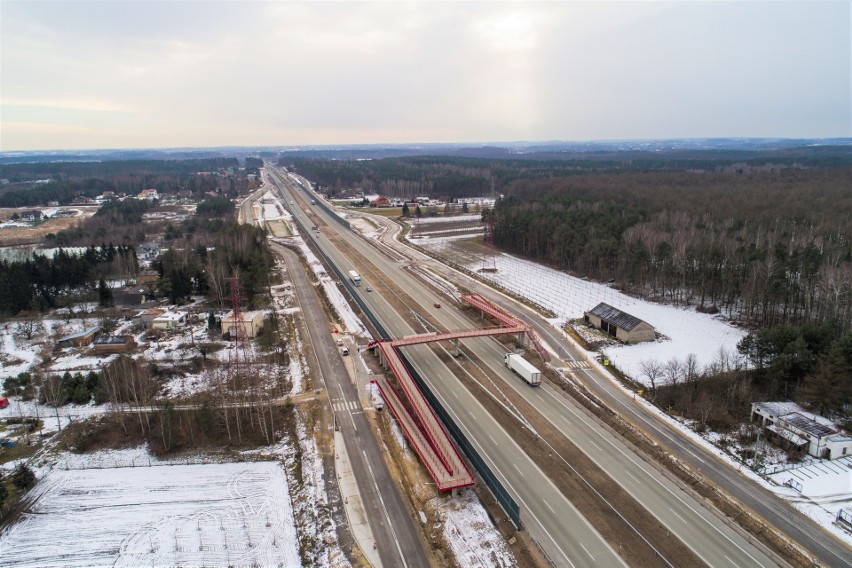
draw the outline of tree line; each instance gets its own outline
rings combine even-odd
[[[0,177],[8,179],[14,184],[0,195],[0,207],[23,207],[45,205],[52,200],[66,206],[79,196],[93,197],[109,192],[134,195],[146,188],[154,188],[161,194],[174,194],[184,190],[199,195],[209,192],[238,195],[248,190],[248,182],[244,172],[239,171],[239,161],[235,158],[212,158],[191,160],[154,160],[86,162],[33,163],[0,165]],[[229,171],[228,176],[207,175],[199,172],[214,172]],[[25,183],[37,179],[51,179],[48,183]]]
[[[800,325],[782,325],[749,333],[737,346],[740,357],[721,351],[706,369],[699,368],[693,355],[662,361],[648,359],[641,362],[641,373],[649,387],[649,394],[659,406],[671,412],[694,420],[701,430],[708,427],[720,432],[730,432],[749,420],[752,400],[795,400],[817,412],[850,427],[847,410],[852,402],[852,383],[848,378],[852,370],[852,331],[843,332],[833,323],[808,323]]]
[[[760,327],[836,320],[844,330],[852,324],[852,227],[847,218],[852,206],[852,169],[823,169],[744,174],[713,174],[636,172],[515,181],[506,188],[508,196],[497,203],[494,243],[502,249],[584,276],[615,281],[627,292],[711,311],[723,311],[745,322]]]
[[[243,294],[250,307],[261,304],[269,283],[269,273],[275,262],[266,244],[265,229],[218,219],[201,220],[193,218],[171,232],[172,239],[169,248],[155,264],[155,268],[160,274],[158,291],[174,303],[183,303],[193,295],[206,295],[221,308],[229,305],[230,297],[229,277],[239,275]]]
[[[135,274],[137,266],[135,250],[125,245],[104,244],[99,247],[89,246],[83,254],[71,254],[61,249],[51,257],[36,255],[22,261],[0,260],[0,315],[11,316],[23,311],[36,313],[41,310],[64,306],[68,297],[77,298],[81,293],[94,296],[100,280],[106,277]]]

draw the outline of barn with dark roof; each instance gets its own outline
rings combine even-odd
[[[595,308],[584,313],[584,320],[592,326],[600,329],[619,340],[629,344],[655,340],[655,330],[649,323],[605,303],[600,303]]]

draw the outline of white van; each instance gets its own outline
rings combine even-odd
[[[349,355],[349,351],[347,347],[343,347],[341,350],[341,355],[345,356]]]

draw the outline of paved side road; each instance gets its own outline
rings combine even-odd
[[[299,258],[295,252],[280,245],[272,244],[273,251],[282,256],[287,264],[296,295],[307,325],[314,357],[324,381],[334,410],[335,421],[344,440],[352,469],[382,564],[389,567],[426,568],[429,564],[414,522],[383,460],[376,438],[360,406],[358,394],[352,383],[328,328],[328,323],[313,287],[310,283]]]

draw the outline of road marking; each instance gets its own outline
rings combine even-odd
[[[370,474],[373,480],[378,497],[388,523],[389,529],[393,537],[403,566],[407,568],[407,564],[401,549],[399,541],[385,505],[374,474],[367,458],[366,451],[362,450],[363,455]]]
[[[581,543],[579,543],[580,545],[587,554],[592,560],[596,562],[595,558],[594,558],[586,547]]]
[[[477,417],[470,411],[468,409],[468,413],[473,419],[478,421]]]
[[[513,467],[518,471],[518,473],[525,477],[525,474],[519,469],[517,465],[513,463]]]
[[[543,502],[550,511],[555,515],[557,514],[556,512],[549,504],[545,499],[542,499]]]
[[[459,398],[458,395],[454,389],[453,391],[451,391],[454,397],[458,399]]]
[[[680,515],[673,509],[670,508],[670,511],[679,519],[685,524],[688,524],[688,522]]]
[[[494,437],[489,434],[488,435],[488,436],[491,440],[496,447],[498,445]]]
[[[634,480],[637,484],[641,484],[639,480],[628,471],[625,468],[625,473]]]
[[[603,448],[593,441],[589,440],[589,443],[596,447],[598,450],[603,451]]]
[[[733,565],[736,566],[738,565],[726,555],[723,556]]]

